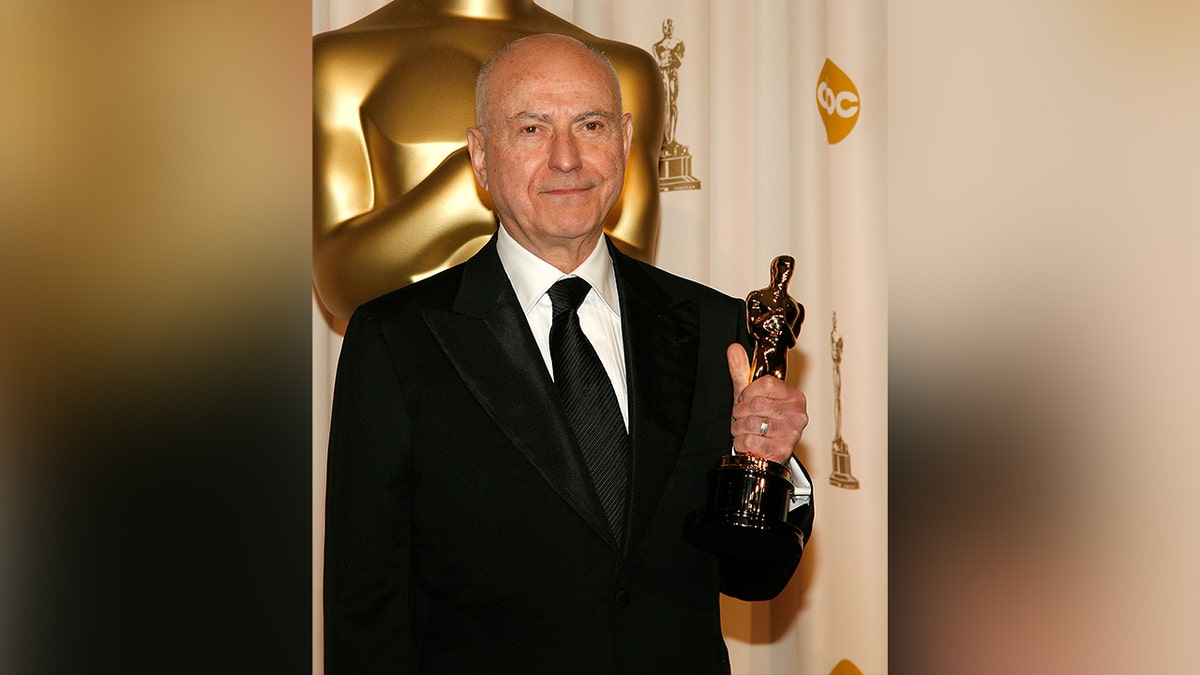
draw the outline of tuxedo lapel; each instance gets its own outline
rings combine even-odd
[[[698,311],[694,300],[678,301],[671,297],[632,260],[610,245],[621,301],[623,335],[628,372],[631,431],[632,472],[630,492],[629,542],[631,550],[652,518],[670,476],[683,443],[694,393],[698,353]]]
[[[558,395],[498,255],[494,238],[464,266],[460,288],[451,311],[425,310],[424,319],[466,385],[511,443],[522,452],[552,486],[598,534],[614,545],[610,527],[577,451]]]

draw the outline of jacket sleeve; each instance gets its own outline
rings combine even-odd
[[[411,524],[411,478],[408,423],[397,366],[377,320],[363,309],[352,317],[344,339],[336,375],[328,453],[325,533],[324,596],[325,672],[329,675],[414,671],[416,658],[413,646]]]

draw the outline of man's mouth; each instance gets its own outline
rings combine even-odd
[[[541,192],[544,194],[548,194],[558,196],[569,196],[583,193],[591,189],[593,186],[563,186],[557,187],[543,188]]]

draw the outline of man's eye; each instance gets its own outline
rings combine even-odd
[[[538,127],[534,125],[530,125],[521,128],[521,133],[528,134],[532,134],[538,132]]]
[[[584,128],[589,131],[596,131],[602,128],[602,123],[595,121],[589,121],[584,124]]]

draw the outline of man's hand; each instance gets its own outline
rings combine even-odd
[[[732,411],[731,429],[734,449],[742,453],[748,453],[779,463],[788,462],[808,422],[805,395],[774,376],[764,376],[752,381],[749,360],[744,349],[736,343],[727,347],[727,359],[733,386],[734,404]]]

